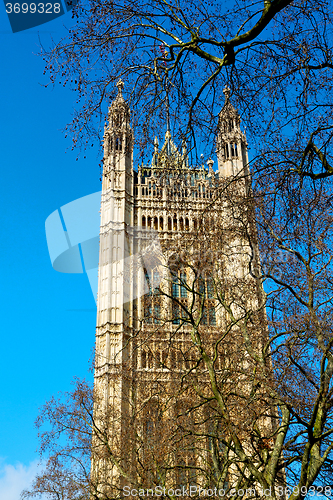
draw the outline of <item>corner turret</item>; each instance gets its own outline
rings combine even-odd
[[[217,149],[218,167],[220,177],[227,177],[245,174],[246,176],[248,172],[248,166],[247,143],[245,134],[240,130],[240,116],[238,112],[233,106],[230,101],[230,88],[226,85],[223,91],[225,98],[225,103],[219,114],[218,121]]]
[[[105,128],[104,139],[104,157],[103,180],[103,189],[125,189],[125,172],[132,177],[133,163],[132,159],[133,149],[133,132],[130,123],[130,109],[122,94],[124,83],[120,79],[117,84],[118,93],[115,99],[110,106],[108,112],[108,122]]]

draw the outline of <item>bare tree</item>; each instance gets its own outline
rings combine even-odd
[[[221,106],[221,88],[227,80],[242,112],[253,145],[251,189],[248,171],[212,189],[213,194],[191,227],[182,219],[187,238],[166,240],[162,250],[167,257],[159,273],[165,275],[160,287],[154,287],[154,271],[147,277],[151,290],[137,306],[135,334],[127,341],[128,361],[123,368],[128,384],[127,408],[122,427],[126,429],[126,441],[114,430],[118,415],[115,407],[94,417],[93,405],[102,405],[99,394],[80,384],[65,405],[53,400],[43,409],[39,422],[52,425],[41,437],[41,451],[50,457],[46,472],[37,478],[32,490],[24,493],[26,499],[44,491],[53,499],[118,498],[124,495],[124,485],[137,490],[173,484],[222,489],[236,498],[246,489],[248,496],[303,498],[316,487],[320,493],[331,496],[332,458],[332,190],[331,186],[332,16],[330,4],[326,1],[230,2],[131,2],[90,2],[73,10],[78,22],[68,36],[45,55],[52,79],[60,78],[74,87],[83,101],[71,127],[75,140],[87,139],[87,144],[100,133],[97,116],[105,116],[104,104],[113,94],[114,83],[120,76],[126,81],[134,117],[137,154],[150,154],[149,146],[163,123],[170,122],[175,141],[187,144],[190,154],[211,153],[215,146],[216,116]],[[181,192],[187,185],[179,174],[169,193],[170,228],[172,232],[175,202],[181,208]],[[94,465],[90,474],[90,456]]]
[[[138,151],[142,154],[149,154],[148,146],[159,131],[161,122],[171,119],[174,138],[180,142],[186,139],[193,154],[210,153],[214,146],[215,118],[222,105],[222,89],[227,82],[231,87],[234,101],[239,104],[252,146],[252,158],[258,158],[252,175],[274,168],[283,169],[286,173],[295,172],[302,177],[320,178],[332,175],[331,141],[332,77],[332,15],[330,2],[323,0],[294,1],[280,0],[257,2],[184,1],[178,2],[159,0],[152,2],[126,0],[119,3],[93,0],[79,3],[73,11],[77,24],[70,30],[67,38],[55,44],[51,51],[44,51],[52,82],[58,79],[79,92],[77,111],[70,128],[75,140],[87,145],[95,141],[94,136],[101,138],[107,100],[113,97],[114,84],[121,76],[129,90],[130,105],[135,112],[134,118]]]
[[[278,198],[266,199],[266,183],[254,191],[246,188],[242,179],[223,181],[206,203],[196,223],[180,241],[174,238],[167,240],[163,249],[167,256],[162,283],[155,289],[153,285],[155,267],[148,277],[150,291],[142,300],[133,335],[127,342],[128,361],[123,366],[123,383],[128,385],[125,414],[117,405],[106,408],[98,390],[93,394],[86,385],[78,383],[77,389],[64,404],[53,400],[42,410],[38,423],[52,425],[41,436],[41,452],[50,456],[47,468],[24,499],[46,490],[54,499],[96,498],[100,499],[123,498],[132,490],[143,497],[147,489],[166,488],[166,497],[175,498],[174,487],[192,488],[191,495],[200,498],[200,490],[219,490],[234,497],[246,496],[277,499],[285,495],[292,499],[299,499],[316,491],[330,497],[331,489],[333,436],[332,401],[332,198],[327,186],[318,184],[315,199],[312,190],[295,182],[286,183]],[[255,211],[259,229],[259,241],[254,221]],[[259,265],[258,240],[263,261]],[[176,184],[181,193],[181,175]],[[182,198],[174,193],[173,202]],[[90,457],[94,463],[90,475]],[[111,379],[120,375],[110,372]]]

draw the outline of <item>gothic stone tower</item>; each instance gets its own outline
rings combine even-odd
[[[208,168],[189,165],[185,146],[181,152],[176,147],[168,129],[161,149],[156,138],[151,163],[133,168],[133,135],[130,123],[130,110],[122,95],[123,83],[118,81],[118,96],[110,106],[104,138],[104,161],[102,190],[95,379],[95,431],[92,456],[92,473],[99,498],[109,498],[103,495],[119,496],[124,484],[150,487],[158,481],[164,484],[211,484],[212,477],[205,476],[204,469],[212,460],[212,441],[216,444],[214,453],[224,453],[219,438],[227,436],[242,411],[230,397],[232,423],[222,425],[216,418],[217,409],[212,397],[211,377],[232,394],[238,391],[245,401],[249,390],[246,373],[252,369],[243,341],[244,323],[248,334],[254,334],[254,349],[258,349],[266,333],[265,311],[262,306],[262,290],[256,278],[257,260],[255,227],[252,209],[247,199],[250,191],[246,139],[240,128],[240,117],[230,102],[230,90],[225,88],[225,104],[219,115],[217,142],[218,172],[213,171],[213,160],[208,161]],[[219,485],[232,481],[232,466],[220,467]],[[247,432],[247,424],[242,423],[244,436]],[[240,368],[230,372],[230,365]],[[271,428],[271,423],[266,421],[265,428]]]

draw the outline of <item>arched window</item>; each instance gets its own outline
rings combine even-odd
[[[154,292],[152,293],[158,294],[158,290],[160,285],[161,277],[160,279],[160,274],[158,269],[154,269],[152,273],[153,273],[153,277],[152,281],[153,287]]]
[[[186,269],[180,264],[174,266],[171,270],[171,285],[172,307],[172,324],[178,324],[183,323],[187,316],[187,309],[188,305],[187,296],[187,276]]]
[[[160,217],[160,221],[159,226],[160,230],[163,230],[163,217]]]
[[[158,217],[154,217],[154,230],[156,230],[157,232],[158,228]]]
[[[142,227],[146,227],[146,217],[144,216],[142,216]]]
[[[189,231],[189,219],[187,218],[185,218],[185,230],[188,231]]]
[[[216,315],[215,308],[213,305],[209,307],[209,322],[210,326],[216,326]]]
[[[206,282],[207,291],[207,295],[208,299],[213,299],[214,297],[214,284],[212,278],[213,277],[207,277]]]
[[[180,283],[180,297],[183,298],[187,298],[187,290],[186,286],[187,282],[186,272],[184,270],[180,270],[180,275],[179,279]]]
[[[151,324],[153,319],[152,310],[152,306],[151,302],[149,302],[145,310],[145,317],[146,323]]]
[[[168,217],[168,231],[171,231],[172,229],[172,224],[171,217]]]
[[[216,313],[215,306],[216,308],[215,299],[215,295],[214,284],[213,280],[211,276],[207,276],[205,277],[201,277],[198,282],[198,291],[200,303],[202,304],[202,300],[204,300],[203,305],[202,315],[201,322],[203,325],[216,326]]]
[[[155,268],[148,273],[146,269],[144,272],[148,291],[143,297],[144,320],[146,324],[152,325],[152,324],[156,325],[161,323],[161,305],[160,288],[159,290],[161,280],[160,275],[158,268]]]
[[[184,231],[184,224],[182,216],[179,221],[180,227],[180,231]]]
[[[122,147],[122,144],[121,137],[117,137],[116,139],[115,148],[116,151],[121,151]]]
[[[177,231],[177,217],[175,216],[173,220],[173,230],[176,231]]]
[[[154,319],[154,324],[160,324],[161,320],[161,307],[159,303],[155,303],[154,306],[154,316],[153,321]]]
[[[177,298],[179,297],[179,284],[178,275],[176,272],[172,277],[172,297]]]

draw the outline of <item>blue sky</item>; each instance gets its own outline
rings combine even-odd
[[[78,152],[71,152],[71,138],[66,139],[61,129],[69,122],[76,97],[70,90],[60,86],[45,89],[41,84],[48,82],[43,75],[44,64],[39,52],[38,28],[12,34],[3,3],[0,7],[1,67],[0,89],[1,94],[0,109],[1,122],[0,149],[1,180],[0,184],[1,222],[0,267],[1,294],[0,433],[0,500],[18,500],[20,490],[27,485],[36,472],[38,456],[36,450],[38,443],[34,423],[39,407],[53,395],[70,389],[70,383],[73,376],[92,377],[88,371],[89,361],[94,343],[96,307],[86,274],[60,274],[52,269],[45,237],[45,220],[55,210],[63,205],[100,189],[98,150],[90,150],[76,161]],[[39,31],[42,42],[47,46],[52,36],[56,41],[65,34],[64,24],[71,25],[71,14],[67,14],[40,27]]]

